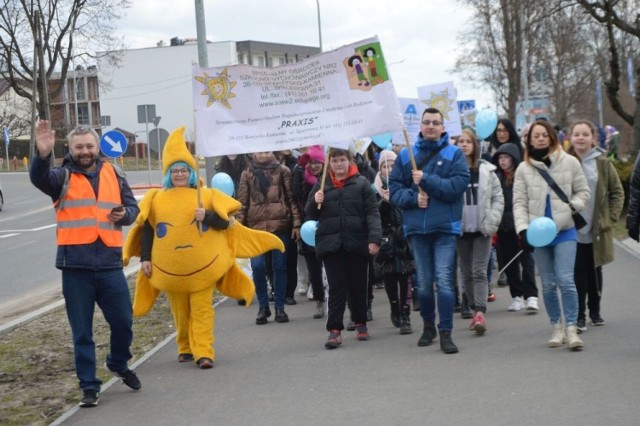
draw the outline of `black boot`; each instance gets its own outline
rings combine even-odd
[[[461,319],[469,319],[473,318],[473,312],[470,306],[465,292],[462,296]]]
[[[413,331],[411,327],[410,318],[410,310],[411,308],[407,305],[403,306],[403,311],[400,322],[400,333],[401,335],[412,334]]]
[[[256,324],[258,325],[262,325],[267,323],[268,322],[267,318],[271,316],[271,312],[269,308],[270,307],[260,307],[256,319]]]
[[[397,301],[393,301],[391,302],[390,303],[390,315],[391,321],[394,327],[399,328],[401,325],[401,320],[399,310],[398,302]]]
[[[289,322],[289,318],[284,309],[276,309],[275,312],[275,321],[279,323],[284,323]]]
[[[441,349],[445,354],[453,354],[459,352],[457,347],[452,340],[451,335],[451,331],[441,331],[440,339],[440,343]]]
[[[426,321],[428,322],[424,322],[423,332],[418,342],[418,346],[427,346],[431,345],[433,341],[437,336],[437,331],[434,322],[430,321]]]

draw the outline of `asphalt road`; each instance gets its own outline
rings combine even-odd
[[[637,425],[640,414],[640,329],[637,322],[640,293],[637,276],[640,259],[617,247],[615,264],[606,267],[602,313],[608,323],[603,327],[590,327],[582,336],[586,346],[582,352],[570,352],[566,347],[550,349],[545,345],[552,331],[543,309],[537,315],[507,312],[510,299],[507,288],[497,289],[498,301],[489,304],[487,334],[481,338],[466,329],[467,322],[456,315],[453,337],[461,351],[456,355],[440,353],[438,341],[426,348],[416,346],[419,332],[404,337],[390,324],[385,290],[375,290],[374,319],[369,325],[372,340],[359,343],[352,332],[346,332],[343,346],[330,352],[323,347],[326,337],[323,320],[312,320],[313,303],[305,300],[286,309],[292,320],[287,324],[269,323],[263,326],[255,326],[256,305],[246,309],[226,300],[216,311],[216,366],[211,370],[199,370],[194,364],[178,364],[175,343],[171,340],[136,368],[143,383],[142,391],[134,392],[118,382],[103,391],[98,408],[73,410],[56,423],[67,425],[256,425],[407,425],[411,424],[512,426],[516,425]],[[420,329],[418,314],[413,312],[414,328]]]

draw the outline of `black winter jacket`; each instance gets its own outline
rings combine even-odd
[[[382,243],[379,251],[376,257],[375,261],[382,265],[382,275],[401,274],[405,275],[412,273],[414,269],[413,257],[410,248],[410,246],[404,235],[402,223],[402,213],[400,209],[392,205],[389,201],[381,200],[379,203],[382,231]]]
[[[309,195],[305,210],[309,218],[319,222],[316,234],[316,252],[319,259],[330,253],[334,253],[342,251],[368,256],[368,243],[381,244],[381,225],[376,196],[370,183],[366,178],[358,174],[347,179],[342,189],[336,189],[327,173],[324,191],[325,199],[319,211],[314,197],[316,192],[320,189],[320,182],[316,183]]]

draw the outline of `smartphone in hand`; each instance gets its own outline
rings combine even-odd
[[[115,213],[124,211],[124,206],[122,205],[114,207],[111,211],[111,213]]]

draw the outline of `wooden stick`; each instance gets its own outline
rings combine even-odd
[[[403,133],[405,140],[406,145],[410,158],[410,162],[411,160],[413,170],[417,170],[417,166],[413,152],[406,129],[407,128],[403,128]],[[424,193],[424,191],[419,185],[418,188],[420,193]]]
[[[322,175],[321,180],[321,182],[320,191],[324,192],[325,181],[326,177],[327,169],[328,169],[330,152],[331,148],[329,146],[326,157]],[[323,203],[319,203],[317,207],[318,210],[320,210]]]
[[[201,193],[200,182],[199,161],[198,157],[196,156],[195,155],[196,171],[196,177],[197,183],[196,181],[197,200],[198,208],[202,207]],[[199,234],[199,236],[202,236],[202,222],[196,220]]]

